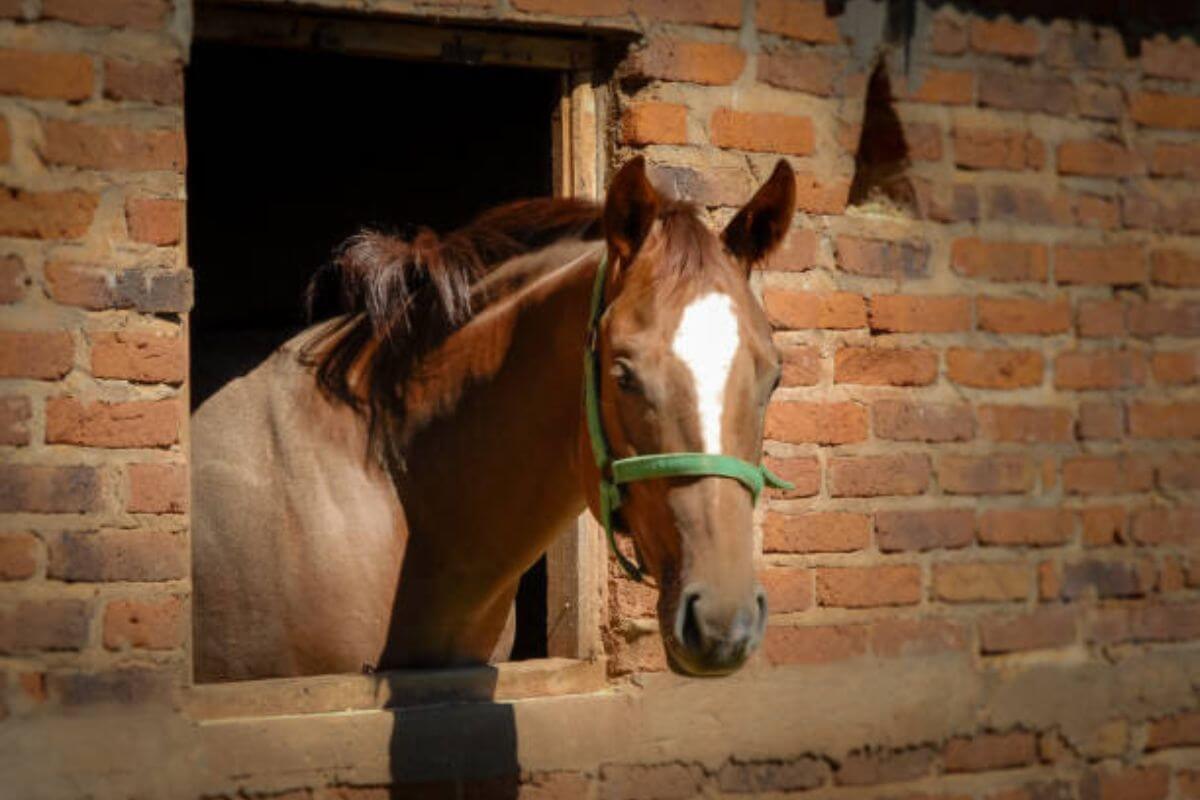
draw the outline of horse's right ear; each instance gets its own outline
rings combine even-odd
[[[660,197],[647,178],[644,156],[637,156],[622,167],[613,179],[608,189],[604,210],[604,224],[607,243],[626,264],[641,246],[658,214]]]

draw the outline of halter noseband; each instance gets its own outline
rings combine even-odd
[[[632,579],[642,582],[645,572],[641,565],[632,563],[617,547],[611,518],[622,502],[621,485],[635,481],[675,477],[719,476],[737,480],[749,490],[755,504],[765,485],[776,488],[793,489],[793,485],[773,473],[764,465],[755,465],[730,455],[690,452],[650,454],[612,460],[601,421],[599,387],[596,376],[598,361],[599,323],[604,311],[603,299],[608,262],[607,250],[598,265],[590,305],[587,347],[584,356],[584,393],[587,427],[594,459],[600,475],[599,492],[600,518],[610,547],[619,564]]]

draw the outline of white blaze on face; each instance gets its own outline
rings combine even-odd
[[[738,320],[730,296],[719,293],[709,293],[694,300],[684,309],[673,342],[673,352],[690,369],[697,399],[703,450],[709,453],[722,453],[721,429],[725,389],[733,360],[739,346]]]

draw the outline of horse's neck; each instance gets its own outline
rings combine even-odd
[[[568,251],[577,263],[546,275],[484,313],[452,337],[424,364],[412,389],[415,399],[439,407],[422,409],[427,418],[405,447],[405,471],[396,481],[407,519],[409,538],[384,666],[473,661],[487,657],[501,632],[520,576],[584,506],[577,451],[581,419],[582,364],[590,290],[600,252],[595,242]]]

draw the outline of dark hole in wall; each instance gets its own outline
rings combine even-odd
[[[872,202],[882,202],[911,215],[917,208],[913,184],[907,173],[910,163],[908,146],[902,124],[895,110],[888,71],[885,61],[880,59],[871,73],[866,96],[854,174],[849,195],[849,204],[859,206]]]
[[[557,72],[418,63],[312,52],[237,46],[196,41],[186,76],[187,181],[189,258],[196,277],[196,303],[191,318],[193,408],[234,377],[246,373],[306,324],[303,297],[307,280],[325,262],[336,245],[364,225],[399,230],[419,224],[443,231],[460,226],[480,211],[510,199],[552,194],[552,116],[560,92]],[[521,583],[515,658],[540,657],[546,654],[545,566],[540,562]]]

